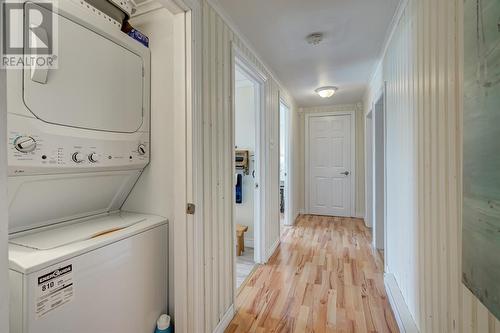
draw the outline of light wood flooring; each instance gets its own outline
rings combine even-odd
[[[237,314],[227,329],[226,333],[239,332],[398,332],[397,325],[387,299],[383,281],[383,265],[378,253],[371,248],[371,233],[364,225],[362,220],[346,218],[323,217],[306,215],[299,218],[295,227],[287,227],[284,232],[281,244],[267,265],[259,266],[241,290],[237,298]]]
[[[239,288],[252,272],[256,264],[254,260],[254,249],[252,248],[246,247],[244,251],[241,256],[236,256],[236,287]]]

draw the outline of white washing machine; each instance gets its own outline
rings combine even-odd
[[[87,333],[91,332],[110,333],[150,333],[154,331],[157,318],[165,311],[167,277],[166,240],[167,228],[166,221],[161,217],[121,212],[60,227],[52,228],[11,239],[9,248],[10,270],[11,324],[10,333]]]
[[[167,309],[167,221],[161,217],[122,212],[121,207],[150,159],[150,51],[115,28],[111,29],[108,21],[96,11],[89,10],[84,1],[67,0],[57,2],[58,36],[58,69],[29,68],[7,72],[8,148],[9,177],[8,182],[9,212],[9,249],[11,296],[11,333],[149,333],[154,330],[156,318]],[[25,1],[24,10],[50,11],[50,7]],[[27,30],[32,22],[28,22],[30,15],[25,15],[23,29]]]

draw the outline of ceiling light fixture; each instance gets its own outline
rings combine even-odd
[[[321,87],[315,90],[315,91],[319,96],[323,98],[327,98],[331,97],[337,92],[338,88],[333,86],[327,86],[325,87]]]

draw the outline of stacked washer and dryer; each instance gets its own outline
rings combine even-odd
[[[167,221],[163,217],[121,211],[122,206],[150,159],[150,51],[117,29],[112,29],[99,15],[91,16],[84,1],[59,1],[58,14],[58,69],[52,70],[27,68],[23,71],[9,71],[7,75],[8,134],[8,163],[10,294],[11,333],[69,333],[110,332],[150,333],[154,330],[156,319],[166,310],[167,276]],[[26,1],[24,9],[50,10],[41,5]],[[25,29],[31,22],[24,22]]]

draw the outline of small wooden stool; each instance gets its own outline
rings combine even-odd
[[[237,224],[236,226],[237,244],[237,256],[241,256],[245,249],[244,242],[244,233],[248,231],[248,226],[245,226]]]

